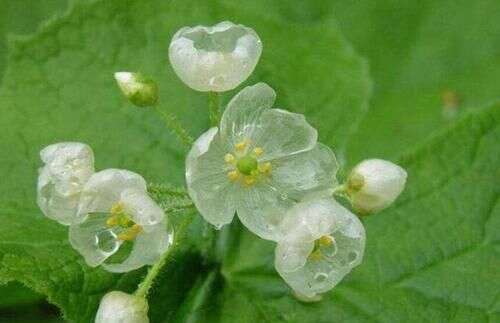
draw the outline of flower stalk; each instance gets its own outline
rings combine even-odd
[[[211,127],[218,126],[220,121],[221,114],[219,93],[215,92],[208,92],[208,101],[209,115]]]

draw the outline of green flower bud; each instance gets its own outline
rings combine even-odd
[[[159,97],[157,84],[151,79],[139,73],[123,72],[116,72],[114,76],[122,92],[130,102],[139,107],[146,107],[155,105],[158,101]]]

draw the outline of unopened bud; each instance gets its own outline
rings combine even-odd
[[[146,77],[139,73],[123,72],[116,72],[114,76],[122,92],[129,101],[135,105],[141,107],[146,107],[155,105],[158,101],[159,97],[158,85],[151,79]]]
[[[379,211],[390,205],[400,194],[403,190],[407,179],[407,174],[405,170],[399,166],[391,162],[379,159],[370,159],[361,162],[354,168],[349,176],[347,183],[347,192],[355,209],[360,212],[366,214]]]
[[[96,316],[95,323],[149,323],[149,319],[147,315],[148,309],[147,301],[143,298],[118,291],[113,291],[106,294],[101,301]]]

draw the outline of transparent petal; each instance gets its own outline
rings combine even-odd
[[[144,298],[118,291],[108,292],[102,299],[96,315],[95,323],[149,323],[149,319],[147,314],[148,310],[148,303]]]
[[[250,28],[225,21],[211,27],[199,26],[182,28],[174,35],[169,48],[169,59],[174,70],[182,81],[195,90],[221,92],[231,90],[247,79],[254,69],[260,57],[262,50],[262,44],[257,34]]]
[[[123,205],[125,214],[130,215],[134,222],[142,226],[151,226],[159,223],[165,219],[165,213],[153,199],[149,196],[147,192],[141,191],[134,189],[123,190],[121,194],[120,201]]]
[[[283,278],[295,291],[308,297],[312,297],[330,290],[336,285],[355,267],[361,263],[363,257],[365,242],[365,232],[363,226],[357,217],[332,199],[322,199],[316,201],[312,200],[301,204],[295,207],[283,223],[286,228],[290,230],[286,237],[280,241],[275,254],[275,265],[278,272]],[[287,250],[300,250],[299,245],[309,246],[312,238],[317,239],[326,234],[330,235],[334,239],[335,248],[331,254],[327,254],[319,259],[308,258],[303,266],[296,266],[296,261],[290,260],[290,264],[283,257]],[[334,223],[325,231],[326,226],[322,224],[325,220],[325,216],[330,217],[329,223]],[[292,227],[294,222],[297,227]],[[290,270],[293,266],[297,269]]]
[[[279,243],[276,248],[275,265],[285,272],[292,272],[297,270],[305,265],[310,254],[313,250],[314,246],[314,242],[306,242],[301,244],[283,243]]]
[[[106,221],[108,218],[108,214],[97,213],[95,214],[90,214],[84,222],[82,223],[70,226],[69,233],[69,239],[72,247],[82,255],[89,266],[95,267],[101,264],[108,258],[118,251],[121,244],[121,242],[117,237],[117,232],[114,230],[106,226]]]
[[[123,262],[110,264],[106,263],[103,264],[103,268],[110,272],[121,273],[131,271],[139,268],[145,265],[152,265],[157,262],[162,254],[166,252],[168,248],[172,245],[174,232],[167,228],[166,222],[161,222],[156,225],[148,227],[144,227],[144,230],[135,238],[132,250],[127,258]]]
[[[235,210],[233,192],[239,188],[235,184],[230,182],[227,177],[227,168],[224,161],[224,157],[227,152],[224,147],[217,132],[217,128],[212,128],[197,139],[187,157],[186,162],[186,181],[189,195],[195,204],[198,210],[205,220],[219,228],[225,224],[230,223],[235,214]]]
[[[280,224],[286,214],[286,210],[291,206],[293,202],[282,195],[272,187],[264,183],[260,183],[250,187],[245,187],[239,192],[240,196],[236,199],[237,203],[237,213],[240,220],[247,228],[250,231],[264,239],[278,241],[282,238],[282,233],[280,229]]]
[[[307,195],[320,191],[331,190],[337,185],[336,176],[338,168],[338,164],[334,154],[331,149],[322,144],[318,143],[313,149],[297,154],[277,159],[272,162],[272,185],[277,188],[280,192],[284,192],[294,199],[300,199]]]
[[[94,171],[94,160],[93,153],[89,146],[79,143],[66,142],[51,145],[43,149],[40,154],[42,161],[46,164],[39,171],[39,176],[37,186],[37,203],[44,214],[48,217],[57,221],[62,224],[67,225],[83,221],[84,217],[77,215],[77,209],[78,203],[83,187]]]
[[[249,139],[254,137],[253,133],[257,130],[256,126],[259,122],[262,112],[272,107],[276,98],[276,94],[274,90],[265,83],[258,83],[252,86],[248,86],[243,89],[236,95],[232,99],[228,104],[221,121],[221,136],[229,141],[230,145],[233,146],[237,143],[245,139]]]
[[[81,199],[78,213],[81,215],[98,212],[109,212],[112,206],[119,202],[121,197],[122,192],[129,189],[146,192],[147,187],[144,179],[138,174],[127,170],[115,169],[107,169],[93,174],[84,187],[81,195]]]
[[[316,145],[317,139],[317,132],[306,120],[304,115],[290,112],[279,109],[270,109],[262,112],[256,132],[254,130],[252,141],[256,143],[253,144],[264,149],[263,161],[267,161],[307,151],[311,149]]]

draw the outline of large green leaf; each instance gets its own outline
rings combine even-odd
[[[225,242],[228,248],[221,266],[208,267],[200,264],[197,278],[189,291],[183,291],[185,299],[179,312],[162,306],[164,299],[160,293],[152,295],[152,317],[159,322],[343,322],[496,322],[500,320],[500,304],[498,295],[500,290],[500,234],[498,230],[500,223],[499,187],[500,167],[500,103],[484,111],[471,115],[402,159],[401,163],[409,172],[408,188],[393,208],[365,220],[368,238],[365,261],[320,303],[306,304],[296,301],[273,268],[273,244],[259,240],[234,224],[223,233],[229,237]],[[163,277],[164,286],[180,287],[167,277]],[[183,296],[176,294],[177,300]]]
[[[101,295],[111,289],[133,290],[144,270],[124,275],[112,275],[101,270],[88,268],[81,257],[68,246],[66,229],[42,217],[34,202],[39,150],[48,143],[71,140],[87,142],[95,149],[97,168],[121,167],[137,171],[150,180],[159,181],[167,179],[176,185],[183,182],[185,151],[168,132],[152,111],[135,109],[126,103],[116,88],[112,75],[117,70],[139,70],[151,75],[160,82],[162,108],[176,114],[195,136],[207,129],[206,96],[189,89],[177,79],[166,60],[166,52],[170,38],[177,29],[185,25],[210,24],[227,18],[254,27],[264,42],[264,52],[261,62],[249,82],[266,81],[278,90],[280,107],[306,113],[309,120],[320,130],[323,140],[341,151],[344,147],[348,135],[365,111],[370,87],[366,64],[343,38],[329,14],[322,14],[317,21],[301,16],[292,3],[278,6],[279,10],[267,10],[267,1],[247,2],[165,1],[79,1],[66,15],[51,22],[33,37],[12,38],[9,43],[8,65],[0,92],[0,127],[4,130],[0,140],[0,167],[3,176],[0,186],[0,282],[17,280],[48,297],[50,301],[60,306],[68,319],[80,322],[91,322]],[[187,246],[177,250],[165,272],[173,279],[169,286],[157,284],[153,294],[165,295],[161,302],[152,302],[152,316],[158,318],[159,308],[174,312],[190,312],[183,298],[197,294],[194,284],[201,273],[213,277],[214,261],[223,254],[210,249],[214,232],[205,229],[197,215],[185,234],[181,234],[178,243]],[[194,217],[193,211],[179,210],[172,217]],[[300,5],[309,11],[314,5]],[[205,256],[215,254],[209,261]],[[226,101],[234,92],[224,97]]]
[[[498,80],[500,73],[500,25],[498,21],[500,14],[500,2],[496,0],[482,0],[476,1],[458,0],[384,0],[364,1],[336,0],[333,4],[342,29],[358,50],[369,59],[371,72],[374,80],[374,94],[369,112],[359,127],[359,132],[350,140],[348,153],[351,163],[372,156],[395,158],[434,131],[443,127],[455,118],[444,112],[445,103],[442,97],[445,91],[452,91],[458,99],[457,117],[467,110],[482,106],[499,97]]]

